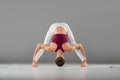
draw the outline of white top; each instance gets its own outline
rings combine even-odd
[[[52,24],[48,30],[47,35],[46,33],[46,37],[43,44],[49,44],[53,35],[53,32],[56,27],[60,26],[64,28],[67,33],[68,36],[71,44],[76,44],[73,34],[68,24],[64,23],[56,23]]]
[[[70,40],[69,43],[74,44],[76,44],[73,34],[68,24],[64,23],[55,23],[53,24],[52,24],[48,30],[48,32],[47,33],[43,44],[49,44],[51,41],[51,37],[52,39],[54,29],[58,26],[59,26],[63,27],[66,31],[69,39]],[[43,55],[44,51],[44,49],[40,49],[38,52],[38,54],[36,55],[34,60],[37,62],[39,58]],[[81,60],[82,61],[86,60],[85,59],[85,58],[81,52],[79,51],[81,50],[75,49],[75,51],[78,56]]]

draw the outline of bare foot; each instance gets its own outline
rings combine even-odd
[[[36,61],[33,61],[32,66],[33,67],[38,67],[38,65]]]
[[[85,61],[83,61],[81,65],[81,67],[87,67],[87,62]]]

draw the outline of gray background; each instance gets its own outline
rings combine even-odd
[[[76,41],[82,43],[85,49],[88,59],[88,63],[120,63],[120,35],[119,37],[120,31],[120,1],[118,0],[0,0],[0,63],[22,63],[31,62],[32,60],[32,56],[37,43],[42,43],[46,34],[47,31],[50,25],[56,22],[64,22],[68,23],[74,34]],[[66,61],[66,62],[71,63],[78,63],[82,62],[80,60],[74,52],[70,52],[72,53],[65,53]],[[51,54],[48,53],[48,52],[44,52],[46,53],[40,58],[39,62],[46,63],[50,62],[54,63],[54,61],[55,53]]]

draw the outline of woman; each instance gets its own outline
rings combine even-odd
[[[56,59],[59,59],[64,62],[64,57],[63,52],[66,52],[64,51],[69,52],[75,50],[77,55],[78,55],[78,56],[82,61],[81,67],[87,67],[87,60],[85,52],[83,47],[79,42],[79,44],[75,42],[74,37],[71,30],[68,25],[69,24],[63,23],[55,23],[51,25],[47,33],[45,40],[43,44],[38,44],[35,50],[33,57],[33,61],[32,65],[33,67],[37,67],[37,62],[38,60],[42,55],[44,51],[45,50],[49,52],[56,52],[57,54],[56,53],[56,58],[55,58],[57,62],[55,63],[59,66],[58,62],[60,61]],[[61,65],[62,66],[64,63]]]

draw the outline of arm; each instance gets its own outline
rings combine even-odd
[[[47,44],[47,46],[50,42],[53,34],[52,31],[54,27],[53,25],[54,25],[54,24],[50,26],[50,28],[49,28],[44,41],[43,44]],[[40,49],[36,55],[34,59],[36,62],[37,62],[39,58],[43,55],[44,51],[44,49]]]
[[[67,32],[70,42],[72,45],[75,44],[76,44],[76,42],[73,34],[69,26],[69,25],[64,23],[66,28],[68,32]]]
[[[49,44],[53,35],[52,30],[54,27],[55,26],[51,25],[50,28],[49,28],[47,33],[43,44]]]
[[[63,23],[65,26],[68,32],[67,32],[70,42],[72,45],[75,44],[76,44],[76,42],[73,34],[68,24],[64,23]],[[75,49],[75,51],[77,55],[81,60],[82,61],[86,60],[85,59],[85,58],[79,49]]]

